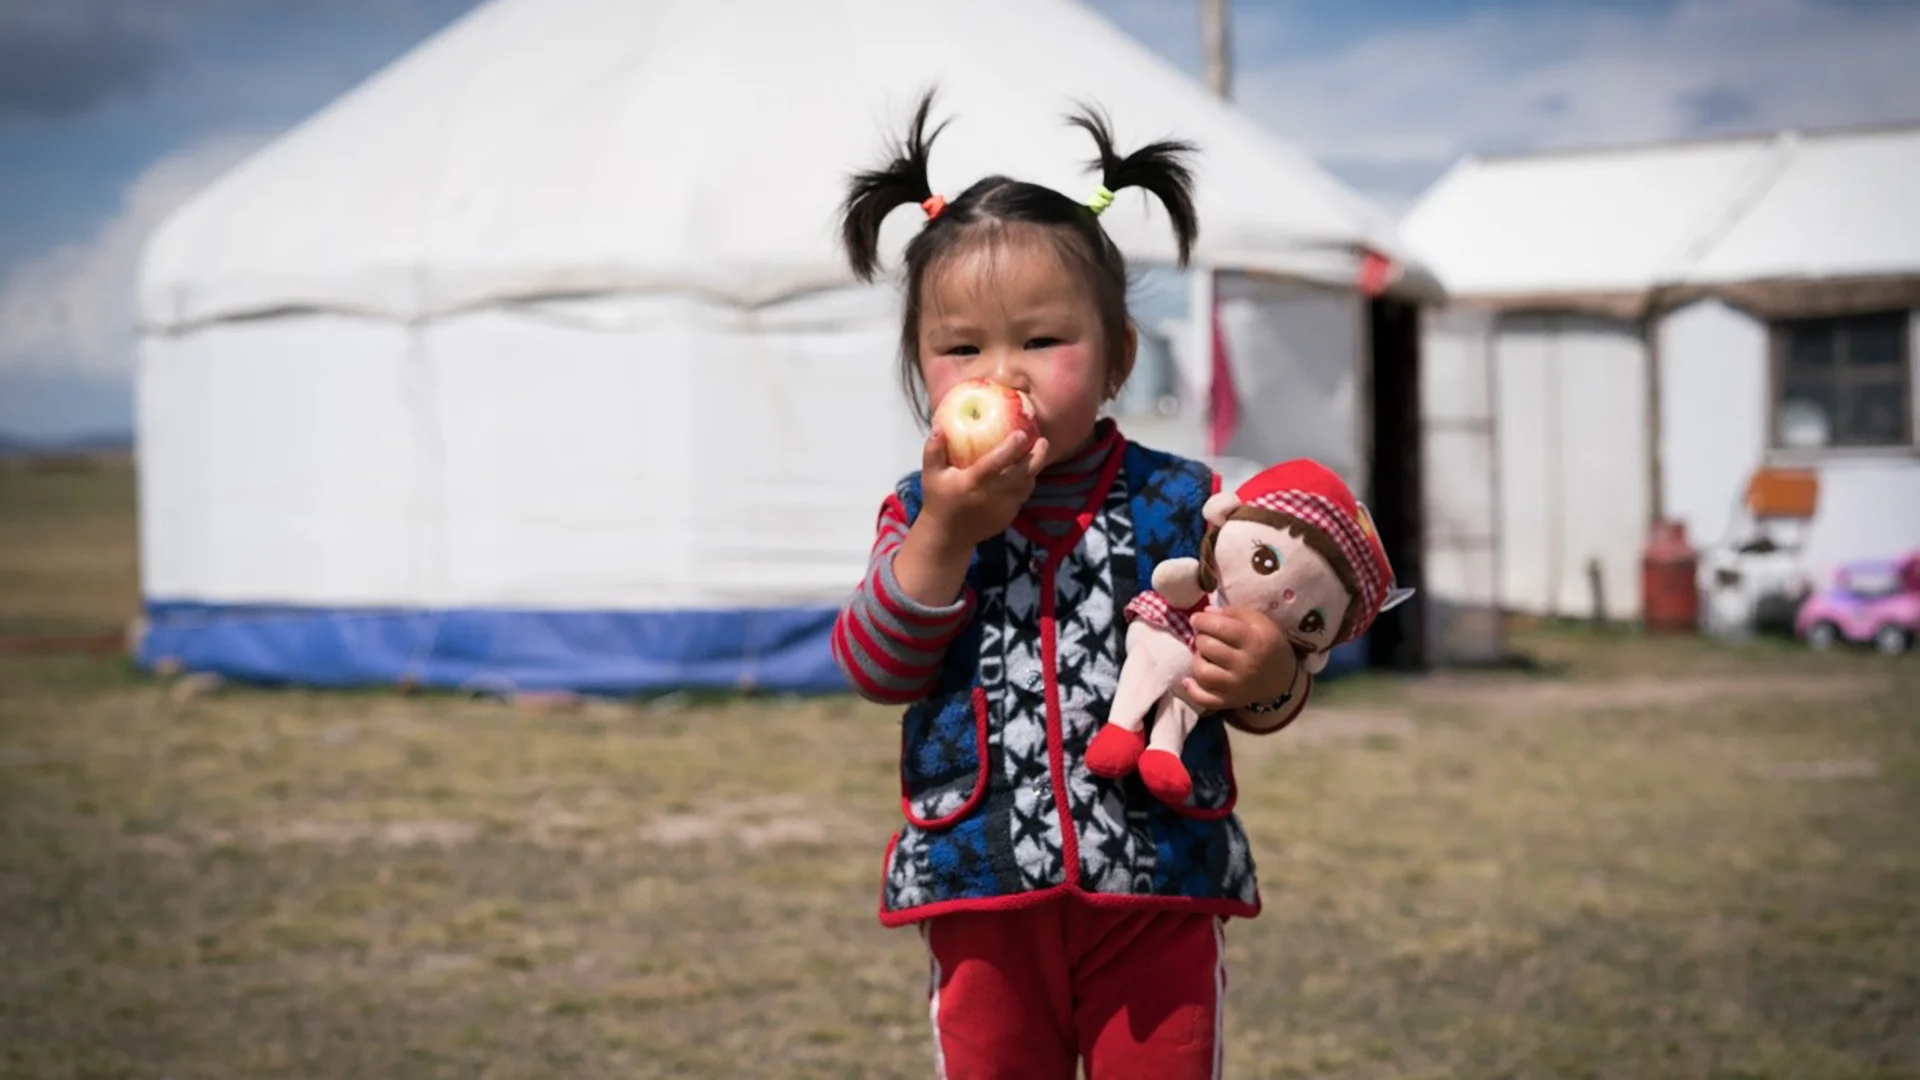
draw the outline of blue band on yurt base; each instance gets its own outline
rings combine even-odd
[[[627,695],[681,690],[753,690],[777,693],[841,693],[849,689],[831,654],[830,639],[837,608],[830,606],[730,610],[588,611],[341,609],[150,602],[137,661],[151,670],[164,663],[248,683],[329,687],[402,684],[497,693],[566,691],[580,694]],[[1365,638],[1336,648],[1322,679],[1365,667]]]
[[[184,670],[211,672],[239,682],[333,687],[400,684],[500,692],[553,691],[621,695],[684,689],[744,689],[796,693],[845,691],[846,686],[829,646],[835,606],[767,609],[664,611],[395,610],[233,606],[177,602],[148,602],[148,625],[137,660],[150,669],[169,661]]]

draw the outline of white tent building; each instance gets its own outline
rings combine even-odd
[[[1821,499],[1803,557],[1814,574],[1843,560],[1893,556],[1920,545],[1920,445],[1915,424],[1920,302],[1920,127],[1739,138],[1460,162],[1427,192],[1402,222],[1406,240],[1443,280],[1452,306],[1428,318],[1424,351],[1431,383],[1459,387],[1447,408],[1492,422],[1495,450],[1482,460],[1430,461],[1438,502],[1457,501],[1498,522],[1495,588],[1507,609],[1580,616],[1592,609],[1590,566],[1597,562],[1606,613],[1615,618],[1640,615],[1640,556],[1655,518],[1683,522],[1694,545],[1709,549],[1747,527],[1741,501],[1751,475],[1768,464],[1816,469]],[[1485,589],[1488,582],[1432,566],[1428,584],[1437,589]]]
[[[917,463],[921,438],[896,382],[898,288],[855,285],[836,244],[836,214],[850,172],[877,164],[926,86],[939,86],[936,117],[954,117],[933,150],[934,187],[950,194],[995,171],[1090,194],[1092,144],[1062,118],[1082,98],[1109,110],[1123,148],[1171,134],[1200,143],[1198,273],[1172,273],[1172,234],[1158,206],[1126,191],[1102,221],[1146,278],[1137,312],[1154,344],[1124,404],[1133,436],[1176,451],[1201,451],[1209,380],[1210,311],[1217,292],[1247,415],[1311,417],[1311,425],[1243,424],[1227,453],[1256,462],[1283,452],[1317,454],[1365,483],[1369,300],[1355,284],[1382,254],[1404,268],[1392,222],[1138,44],[1071,0],[976,0],[963,13],[933,0],[491,0],[218,180],[158,228],[142,263],[138,402],[145,658],[260,680],[327,684],[391,681],[620,692],[685,686],[840,687],[826,644],[832,615],[863,571],[879,500]],[[1386,303],[1431,287],[1416,267],[1395,277]],[[898,253],[920,217],[903,207],[884,250]],[[1299,372],[1282,395],[1267,375],[1291,363]]]

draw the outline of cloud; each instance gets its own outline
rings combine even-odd
[[[1793,127],[1809,128],[1920,119],[1920,86],[1911,43],[1920,40],[1920,5],[1841,5],[1819,0],[1683,0],[1668,11],[1640,12],[1558,6],[1519,11],[1485,12],[1378,33],[1326,55],[1272,55],[1244,60],[1236,86],[1241,103],[1273,131],[1300,144],[1335,172],[1385,203],[1404,204],[1458,156]]]
[[[437,23],[473,4],[474,0],[0,0],[0,123],[30,119],[67,120],[118,100],[145,98],[175,68],[190,67],[207,49],[206,33],[231,36],[251,18],[264,17],[285,26],[317,14],[360,26],[415,31],[424,18]]]
[[[118,214],[101,223],[89,239],[60,246],[14,267],[0,283],[0,369],[61,368],[124,376],[131,368],[136,321],[135,284],[139,259],[148,233],[174,209],[265,141],[263,137],[228,134],[199,140],[149,166],[125,190]]]
[[[59,118],[79,114],[112,99],[145,92],[166,59],[183,16],[208,0],[138,3],[121,0],[0,0],[0,120],[28,117]]]

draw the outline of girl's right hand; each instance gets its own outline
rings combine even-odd
[[[964,469],[949,462],[944,435],[936,428],[923,446],[922,480],[923,508],[919,517],[940,534],[941,546],[969,551],[976,545],[1010,528],[1019,510],[1031,496],[1048,449],[1045,437],[1034,438],[1030,447],[1025,432],[1015,432],[993,450]]]

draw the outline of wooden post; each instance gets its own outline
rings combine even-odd
[[[1660,337],[1660,311],[1657,289],[1647,312],[1643,315],[1640,327],[1645,357],[1645,407],[1647,419],[1646,444],[1647,449],[1646,480],[1648,485],[1647,520],[1650,527],[1665,518],[1663,487],[1664,483],[1662,393],[1663,370]]]
[[[1207,83],[1212,92],[1222,99],[1230,99],[1231,70],[1230,63],[1229,0],[1201,0],[1202,39]]]
[[[1592,622],[1597,626],[1605,624],[1607,620],[1603,570],[1599,559],[1595,557],[1588,560],[1587,571],[1592,607]]]

